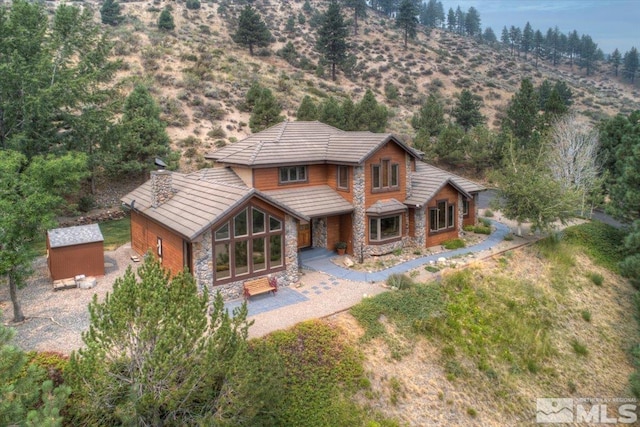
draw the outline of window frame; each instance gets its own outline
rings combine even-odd
[[[368,216],[369,219],[368,223],[369,225],[368,240],[370,244],[383,244],[392,242],[397,241],[401,239],[403,234],[402,228],[403,224],[403,218],[404,214],[401,212],[393,214],[381,216]],[[398,235],[385,238],[382,238],[382,220],[390,218],[398,218]],[[372,222],[375,221],[375,229],[377,238],[372,238]]]
[[[446,232],[456,228],[457,222],[457,214],[456,203],[451,203],[446,199],[436,200],[436,205],[428,208],[429,213],[428,220],[429,234],[434,234]],[[442,210],[444,213],[444,226],[440,227],[439,225],[441,221],[440,214]],[[433,228],[434,220],[433,214],[435,211],[435,222],[438,228]]]
[[[250,203],[233,213],[222,223],[212,230],[213,270],[214,275],[213,282],[214,286],[280,271],[285,268],[285,236],[284,217]],[[244,213],[249,220],[247,226],[247,234],[236,236],[234,224],[235,218]],[[223,249],[226,253],[221,259],[228,256],[228,272],[224,270],[225,277],[218,278],[218,258]],[[264,214],[264,230],[254,232],[253,221],[254,214],[256,210]],[[255,240],[261,240],[264,247],[263,261],[259,263],[255,262],[254,244]],[[277,235],[280,240],[280,250],[276,261],[272,261],[272,241]],[[246,248],[246,260],[239,260],[242,262],[246,261],[247,266],[241,265],[240,272],[237,272],[236,260],[239,250],[244,252]],[[218,232],[226,227],[229,231],[228,235]],[[271,225],[280,225],[277,230]],[[272,220],[278,223],[272,224]],[[215,237],[219,234],[220,238]]]
[[[350,187],[349,179],[350,175],[349,171],[349,167],[344,165],[338,165],[337,167],[336,174],[337,172],[336,181],[336,185],[337,189],[341,190],[345,190],[348,191]],[[345,182],[344,183],[340,182],[342,181],[342,171],[344,171],[346,175],[345,178],[344,176]]]
[[[280,185],[283,185],[308,182],[308,170],[307,165],[299,165],[297,166],[283,166],[278,168],[278,181]],[[295,170],[296,178],[294,179],[291,178],[291,174],[293,170]],[[283,171],[287,170],[286,175],[287,175],[286,179],[283,179]],[[304,179],[299,177],[304,174]]]
[[[379,163],[371,165],[371,188],[373,193],[377,192],[394,191],[400,189],[400,164],[396,162],[392,162],[392,158],[382,158]],[[376,187],[376,180],[378,184]]]
[[[468,218],[470,213],[470,200],[464,199],[463,198],[462,207],[463,218]]]

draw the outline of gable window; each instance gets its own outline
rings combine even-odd
[[[349,167],[347,166],[337,166],[337,187],[340,189],[349,189]]]
[[[243,279],[255,274],[282,269],[284,256],[283,251],[284,229],[282,219],[250,205],[214,230],[214,238],[215,282],[226,281],[233,279]]]
[[[284,183],[307,182],[307,166],[293,166],[291,167],[279,167],[279,177],[280,183]]]
[[[450,204],[445,200],[443,201],[438,201],[436,207],[429,208],[429,228],[431,232],[437,232],[447,230],[455,227],[455,204]]]
[[[384,191],[398,188],[399,184],[399,178],[400,168],[398,163],[393,163],[388,159],[383,159],[380,164],[376,164],[372,165],[372,189],[375,191]]]
[[[400,213],[397,215],[382,217],[369,217],[369,240],[372,242],[381,242],[401,237],[401,225],[402,221]]]

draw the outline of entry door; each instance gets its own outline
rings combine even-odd
[[[298,226],[298,248],[310,247],[311,243],[311,230],[310,223],[301,221]]]

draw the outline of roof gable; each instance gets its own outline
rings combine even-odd
[[[215,160],[221,163],[260,167],[285,164],[337,163],[361,164],[381,146],[389,141],[393,141],[414,157],[421,158],[420,154],[415,150],[400,141],[391,134],[385,133],[359,132],[347,132],[319,122],[282,122],[268,129],[248,137],[238,142],[207,155],[206,158]]]

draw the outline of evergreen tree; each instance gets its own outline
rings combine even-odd
[[[313,11],[313,9],[309,1],[310,0],[305,0],[304,4],[303,5],[303,11],[307,14],[311,14]]]
[[[13,306],[13,322],[22,322],[25,318],[18,296],[18,290],[26,285],[26,280],[32,272],[33,262],[37,255],[32,243],[43,234],[45,230],[55,225],[55,217],[66,203],[64,198],[78,191],[80,182],[86,175],[86,156],[72,153],[61,156],[50,155],[46,157],[37,156],[28,161],[26,156],[16,151],[8,149],[0,151],[0,227],[0,277],[7,277],[10,298]]]
[[[540,30],[536,30],[534,37],[534,47],[535,63],[535,67],[538,68],[538,61],[543,57],[545,42],[544,37]]]
[[[317,44],[316,46],[327,62],[331,64],[332,74],[332,79],[336,80],[336,67],[346,59],[347,45],[346,38],[348,34],[348,29],[343,19],[340,6],[335,0],[330,3],[328,10],[323,16],[322,24],[318,32]]]
[[[550,96],[553,89],[553,86],[549,80],[545,79],[538,88],[538,92],[539,110],[543,110],[546,103]]]
[[[533,49],[534,41],[534,36],[535,34],[529,22],[527,22],[524,28],[522,35],[522,50],[526,59],[529,52]]]
[[[468,10],[465,16],[465,30],[466,34],[470,37],[475,37],[481,35],[481,21],[479,13],[476,8],[472,6]]]
[[[354,131],[359,130],[355,122],[356,118],[356,106],[348,95],[343,101],[340,107],[341,108],[342,120],[340,124],[339,128],[346,131]]]
[[[187,0],[186,3],[186,8],[190,10],[196,10],[200,9],[201,5],[200,1],[198,0]]]
[[[367,5],[366,0],[346,0],[345,2],[346,6],[353,9],[354,36],[358,34],[358,18],[365,18],[367,15]]]
[[[399,12],[396,18],[396,25],[401,29],[403,33],[404,47],[407,47],[408,38],[415,38],[417,33],[417,26],[418,22],[416,16],[418,12],[412,0],[403,0],[399,8]]]
[[[557,66],[559,62],[561,54],[560,47],[560,32],[557,26],[554,28],[549,28],[546,35],[545,39],[546,45],[546,50],[551,61],[553,66]]]
[[[501,33],[501,42],[503,46],[507,49],[510,49],[511,43],[510,34],[508,28],[504,26]]]
[[[580,58],[579,64],[581,69],[586,69],[586,76],[591,75],[596,66],[596,62],[599,58],[597,43],[594,43],[591,37],[587,35],[584,35],[581,37]]]
[[[420,18],[420,23],[428,28],[436,28],[443,24],[445,19],[443,7],[441,2],[437,0],[430,0],[426,3],[421,3],[419,12]]]
[[[166,129],[166,124],[160,120],[160,110],[157,104],[145,86],[138,85],[126,99],[122,118],[120,123],[118,143],[111,151],[113,159],[109,167],[111,172],[117,174],[126,173],[141,174],[154,168],[154,158],[159,157],[169,160],[173,159],[170,148],[170,141]]]
[[[246,5],[240,15],[238,22],[238,27],[232,38],[234,42],[249,48],[250,55],[254,56],[254,46],[264,47],[269,45],[271,41],[271,34],[266,25],[256,10],[250,5]]]
[[[522,41],[522,31],[519,27],[511,26],[509,30],[509,37],[511,45],[511,52],[512,56],[516,54],[519,56],[520,49]]]
[[[287,20],[285,27],[285,31],[286,31],[289,33],[293,33],[295,30],[295,19],[293,15],[291,15]]]
[[[484,116],[481,114],[480,109],[482,105],[481,99],[473,95],[469,90],[465,89],[459,94],[457,102],[452,112],[452,115],[455,119],[457,124],[463,128],[465,132],[474,127],[483,123],[485,120]]]
[[[280,114],[282,110],[281,106],[268,88],[263,88],[260,95],[256,101],[249,121],[249,125],[253,133],[259,132],[285,120],[284,117]]]
[[[456,15],[453,9],[449,8],[447,16],[447,27],[448,31],[452,32],[455,31],[457,24],[456,19]]]
[[[610,56],[609,61],[612,66],[614,70],[614,74],[616,77],[618,76],[619,68],[622,62],[622,56],[618,49],[616,48]]]
[[[576,30],[573,30],[569,35],[567,41],[567,51],[569,55],[570,61],[570,66],[573,70],[574,60],[578,54],[580,50],[580,38]]]
[[[28,364],[26,354],[15,346],[10,344],[15,332],[0,323],[0,425],[7,426],[62,426],[62,419],[60,413],[71,391],[69,387],[63,385],[55,387],[51,379],[46,379],[47,375],[44,369],[34,364]]]
[[[319,109],[319,121],[328,125],[333,126],[339,128],[343,125],[343,114],[341,106],[335,98],[331,97],[324,102],[323,102]]]
[[[558,94],[562,100],[566,107],[570,107],[573,103],[572,98],[572,92],[568,85],[567,85],[565,81],[559,80],[554,84],[554,89]]]
[[[101,18],[102,23],[115,26],[119,24],[122,20],[120,4],[115,0],[105,0],[100,10]]]
[[[484,43],[490,45],[494,45],[498,42],[496,35],[491,27],[486,27],[483,33],[482,38]]]
[[[90,320],[89,332],[82,334],[86,346],[72,355],[65,377],[74,390],[69,422],[73,425],[172,425],[176,424],[217,425],[214,420],[223,420],[230,425],[254,425],[269,405],[278,404],[278,392],[273,387],[273,375],[256,375],[246,360],[251,357],[247,344],[248,328],[246,304],[235,310],[231,316],[225,308],[219,292],[210,306],[207,291],[199,293],[193,276],[185,272],[171,277],[152,256],[148,256],[138,270],[139,280],[130,268],[113,284],[113,291],[100,303],[95,297],[89,306]]]
[[[535,151],[537,140],[534,136],[539,132],[539,119],[538,115],[539,107],[538,95],[533,85],[529,79],[523,79],[519,90],[514,95],[511,100],[507,109],[506,116],[502,124],[503,129],[509,130],[518,141],[522,148]]]
[[[165,8],[161,13],[159,17],[158,24],[158,28],[162,30],[171,31],[175,29],[175,25],[173,17],[169,9]]]
[[[550,93],[548,98],[543,106],[545,123],[551,124],[557,120],[568,112],[568,108],[565,104],[561,96],[557,90],[553,88]]]
[[[456,32],[460,35],[463,35],[465,31],[465,19],[466,17],[460,6],[457,6],[455,13],[456,28]]]
[[[445,124],[444,111],[442,104],[434,94],[430,94],[421,107],[418,113],[414,114],[411,120],[412,127],[420,134],[427,137],[437,136],[441,131]]]
[[[354,119],[354,130],[377,132],[384,132],[386,129],[388,118],[388,111],[385,106],[378,103],[373,92],[369,89],[368,89],[360,102],[355,106]]]
[[[313,121],[318,119],[318,108],[310,96],[306,95],[303,99],[298,109],[296,114],[297,120],[302,121]]]
[[[630,80],[632,84],[635,82],[635,77],[639,67],[639,56],[638,51],[634,46],[629,51],[625,53],[624,58],[624,74],[626,78]]]

